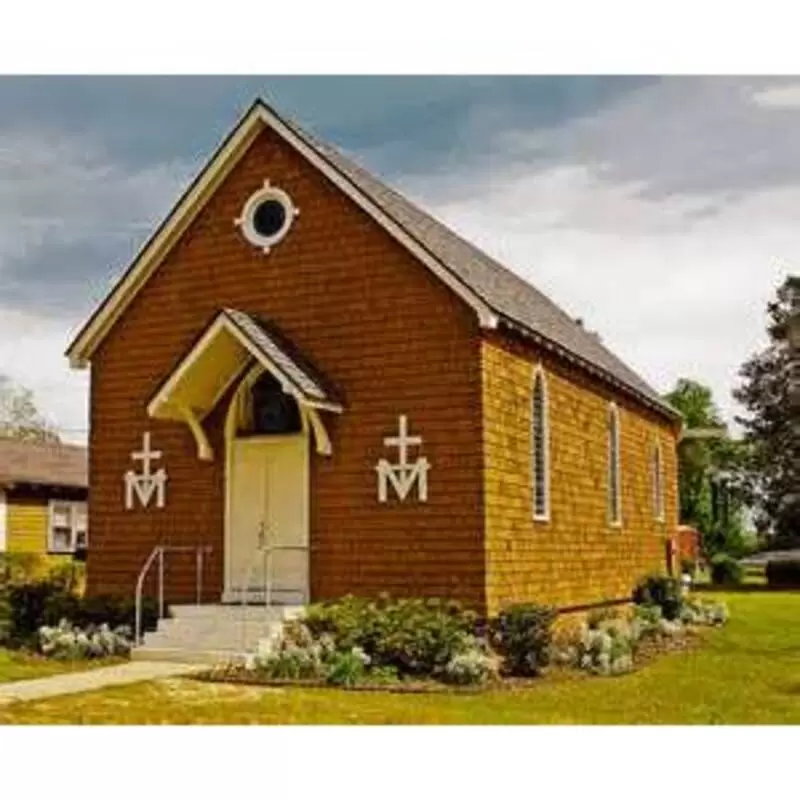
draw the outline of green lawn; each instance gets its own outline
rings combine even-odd
[[[8,682],[37,678],[89,668],[86,662],[63,662],[51,660],[15,651],[10,651],[0,647],[0,684]],[[111,661],[106,660],[91,662],[91,667],[108,665]]]
[[[733,617],[724,629],[711,632],[703,645],[695,651],[671,654],[631,675],[615,678],[550,676],[529,690],[501,691],[469,696],[362,693],[323,689],[312,690],[276,689],[207,684],[186,679],[146,683],[73,697],[0,707],[0,722],[145,723],[447,723],[465,724],[556,723],[568,724],[618,723],[789,723],[800,724],[800,593],[734,593],[719,595],[728,602]]]

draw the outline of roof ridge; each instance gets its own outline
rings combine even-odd
[[[297,135],[340,170],[344,167],[348,170],[360,175],[363,180],[376,185],[383,192],[393,196],[399,202],[407,206],[429,223],[488,264],[506,280],[514,283],[517,290],[536,295],[537,302],[542,303],[579,337],[585,339],[590,346],[599,350],[627,374],[627,379],[616,377],[635,391],[648,395],[651,401],[673,414],[674,410],[663,400],[655,389],[611,350],[605,344],[597,333],[588,330],[554,300],[534,285],[469,240],[398,190],[387,183],[343,151],[307,130],[294,119],[280,114],[261,101],[268,110],[277,116]],[[489,306],[495,311],[526,328],[533,327],[529,321],[496,305],[492,298],[465,279],[458,271],[453,269],[423,242],[421,242],[453,275],[468,286]],[[408,226],[393,216],[392,211],[381,204],[384,211],[393,217],[395,221],[408,231]],[[345,172],[345,177],[360,190],[365,188]],[[601,371],[612,372],[609,368],[595,364]],[[532,308],[534,303],[527,298],[523,303]],[[548,334],[536,332],[550,340]],[[586,358],[577,353],[573,353],[580,358]],[[632,386],[632,379],[639,386]],[[411,235],[420,240],[411,230]]]

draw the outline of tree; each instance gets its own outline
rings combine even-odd
[[[738,556],[746,549],[742,511],[743,495],[742,467],[745,460],[746,446],[730,438],[727,427],[714,401],[711,389],[700,382],[682,377],[664,398],[683,415],[684,431],[678,444],[680,516],[681,521],[692,524],[701,532],[704,550],[708,556],[722,550]]]
[[[58,442],[59,438],[56,432],[43,417],[37,409],[32,390],[15,384],[6,376],[0,374],[0,438],[11,438],[25,441],[46,442]]]
[[[737,419],[745,431],[745,437],[751,446],[747,463],[750,488],[755,504],[769,523],[774,537],[788,544],[800,544],[800,403],[798,399],[798,380],[800,376],[800,338],[800,276],[789,276],[778,289],[775,298],[767,305],[769,345],[744,363],[739,373],[743,383],[734,391],[734,396],[748,412]]]

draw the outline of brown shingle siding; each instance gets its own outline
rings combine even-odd
[[[537,601],[569,606],[627,597],[637,579],[647,572],[664,567],[665,537],[673,535],[677,521],[675,433],[659,416],[618,396],[598,382],[523,343],[492,334],[482,343],[485,463],[487,576],[488,606],[493,611],[512,602]],[[535,364],[541,363],[547,375],[550,434],[551,519],[546,523],[532,520],[530,404],[533,373]],[[612,400],[620,407],[622,527],[617,529],[608,523],[607,482],[607,408]],[[665,476],[666,523],[658,523],[653,512],[650,455],[656,437],[662,442]]]
[[[311,596],[330,597],[345,593],[447,594],[480,606],[484,599],[481,480],[479,335],[474,315],[399,245],[273,133],[263,133],[129,307],[92,358],[92,547],[89,557],[89,590],[130,591],[141,563],[158,539],[214,545],[208,586],[221,588],[224,498],[224,454],[221,413],[212,414],[205,424],[216,457],[213,463],[199,462],[187,427],[147,419],[144,404],[214,313],[227,306],[268,317],[343,392],[346,411],[340,416],[324,413],[334,450],[331,460],[313,453],[311,467]],[[395,432],[400,413],[408,414],[412,431],[424,436],[424,452],[432,463],[428,504],[377,504],[374,464],[383,452],[382,438]],[[245,241],[233,223],[246,199],[266,178],[288,192],[301,212],[287,237],[266,256]],[[152,432],[153,447],[163,450],[169,478],[166,509],[122,510],[122,477],[145,429]],[[189,568],[173,575],[172,592],[190,596],[193,578]]]

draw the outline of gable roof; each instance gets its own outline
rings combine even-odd
[[[86,367],[95,349],[171,247],[264,127],[269,127],[290,144],[391,234],[476,312],[483,328],[504,327],[515,330],[605,381],[630,394],[674,420],[681,416],[643,379],[602,344],[596,334],[591,333],[538,290],[337,151],[278,114],[258,99],[222,144],[101,305],[82,328],[66,352],[73,366]]]
[[[176,410],[178,419],[182,418],[181,408],[191,404],[185,398],[173,409],[167,408],[188,388],[200,386],[201,396],[192,404],[201,417],[210,412],[230,385],[230,381],[242,372],[243,368],[258,362],[303,404],[340,413],[343,408],[335,390],[322,373],[313,366],[297,348],[270,320],[235,309],[225,308],[220,311],[186,352],[154,394],[147,406],[150,416],[165,419],[173,418]],[[208,367],[208,362],[213,362],[213,369]]]
[[[0,487],[18,483],[67,487],[88,488],[88,461],[86,448],[76,445],[32,442],[0,438]]]

